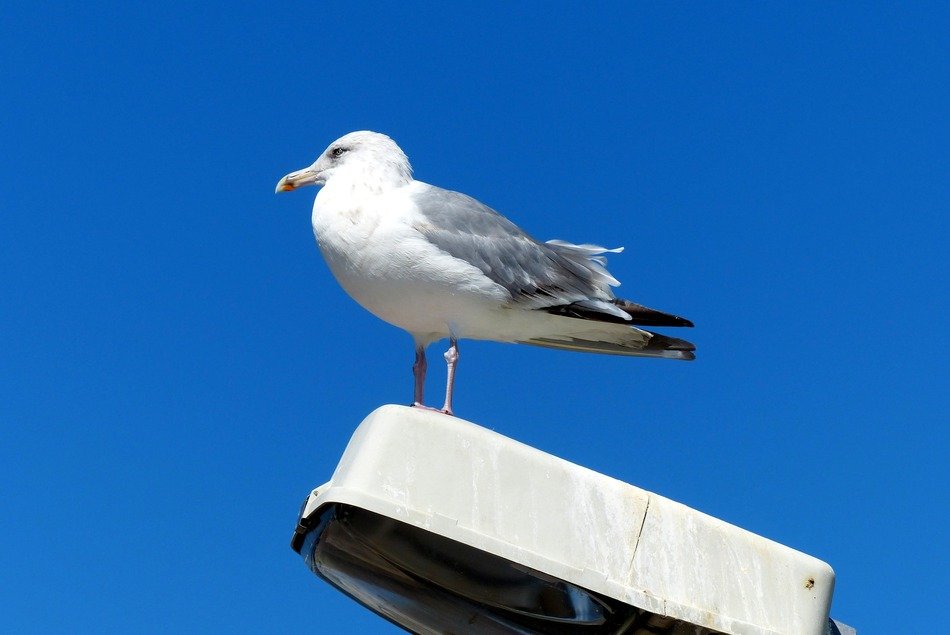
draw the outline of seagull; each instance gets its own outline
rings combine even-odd
[[[606,269],[605,254],[622,252],[590,244],[573,244],[558,240],[539,242],[502,215],[472,197],[415,180],[407,156],[389,136],[371,131],[356,131],[335,140],[310,166],[286,175],[275,186],[278,194],[308,185],[322,185],[313,203],[312,226],[318,246],[336,280],[350,296],[375,316],[410,333],[415,343],[413,406],[437,411],[424,405],[427,345],[448,338],[446,395],[441,412],[451,415],[460,339],[478,339],[596,353],[687,360],[694,359],[694,344],[639,327],[692,327],[690,320],[615,297],[610,288],[620,284]]]

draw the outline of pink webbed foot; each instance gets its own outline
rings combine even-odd
[[[440,409],[423,404],[418,402],[411,403],[411,407],[418,408],[424,410],[432,411],[437,412],[444,413],[444,411]]]

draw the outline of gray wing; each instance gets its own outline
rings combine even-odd
[[[574,304],[626,320],[631,318],[610,302],[614,297],[609,288],[620,283],[604,269],[605,261],[601,254],[612,251],[592,245],[575,245],[559,241],[541,243],[532,238],[501,214],[467,195],[428,185],[412,199],[423,216],[415,228],[440,249],[475,266],[493,281],[508,290],[513,305],[539,309]]]

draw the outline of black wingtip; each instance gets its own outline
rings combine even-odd
[[[662,353],[664,357],[689,361],[694,360],[696,347],[693,343],[682,339],[650,332],[651,337],[647,345],[644,350]]]
[[[647,348],[655,350],[688,351],[695,351],[697,347],[692,343],[682,339],[651,332],[651,336]]]
[[[631,323],[638,326],[658,326],[681,327],[694,327],[693,322],[685,318],[653,309],[648,307],[618,298],[611,301],[616,306],[631,316],[632,320]]]
[[[694,327],[693,322],[685,318],[653,309],[621,299],[611,299],[611,303],[629,315],[631,319],[626,319],[622,316],[592,308],[589,304],[577,303],[547,307],[541,310],[557,315],[602,322],[622,324],[630,326],[665,327]]]

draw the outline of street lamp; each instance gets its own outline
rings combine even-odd
[[[302,509],[291,544],[316,574],[391,622],[416,633],[553,634],[583,633],[697,635],[716,633],[822,635],[855,631],[827,619],[835,580],[833,570],[821,561],[664,498],[542,452],[471,423],[437,413],[398,406],[384,406],[371,413],[356,430],[331,480],[310,493]]]

